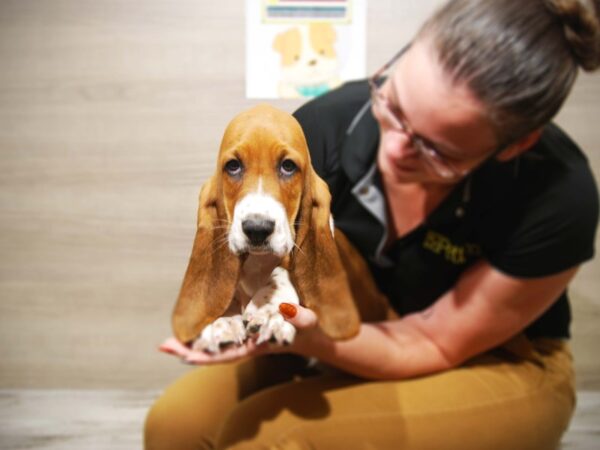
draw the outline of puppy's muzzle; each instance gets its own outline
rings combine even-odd
[[[261,254],[271,254],[282,257],[290,252],[294,243],[285,209],[282,204],[271,196],[261,193],[252,193],[239,200],[234,209],[232,225],[229,234],[229,248],[235,255],[242,255],[246,253]]]
[[[249,242],[252,247],[264,247],[266,244],[268,239],[273,233],[275,229],[275,221],[261,218],[253,218],[242,221],[242,230],[248,239]]]

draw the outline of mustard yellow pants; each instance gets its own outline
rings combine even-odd
[[[298,449],[351,450],[355,449],[480,450],[556,449],[574,411],[575,399],[571,356],[567,344],[559,340],[543,339],[529,340],[522,335],[501,347],[475,358],[458,368],[434,375],[401,381],[365,381],[340,372],[312,374],[301,359],[290,355],[265,356],[238,363],[200,368],[191,371],[168,388],[149,411],[145,426],[145,446],[147,450],[228,449]]]

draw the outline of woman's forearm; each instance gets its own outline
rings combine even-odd
[[[319,330],[315,330],[300,338],[296,346],[298,353],[317,358],[321,361],[358,376],[371,379],[403,379],[436,372],[452,367],[452,365],[437,346],[418,329],[416,315],[410,315],[399,320],[377,323],[362,324],[359,334],[354,338],[343,341],[334,341]]]

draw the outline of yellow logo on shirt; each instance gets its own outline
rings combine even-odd
[[[429,230],[423,243],[423,247],[438,255],[443,255],[446,260],[457,265],[466,263],[468,257],[481,255],[481,247],[477,244],[471,243],[467,243],[460,245],[453,244],[449,238],[439,233]]]

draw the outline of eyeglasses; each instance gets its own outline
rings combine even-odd
[[[399,108],[391,106],[389,100],[381,91],[380,87],[387,77],[388,69],[397,62],[410,46],[409,43],[397,53],[382,67],[371,76],[368,80],[370,88],[372,105],[377,115],[395,130],[407,136],[411,145],[423,158],[437,174],[444,178],[450,179],[464,176],[468,173],[470,169],[464,170],[460,170],[451,162],[446,159],[438,149],[422,137],[415,133],[407,122],[395,112]]]

